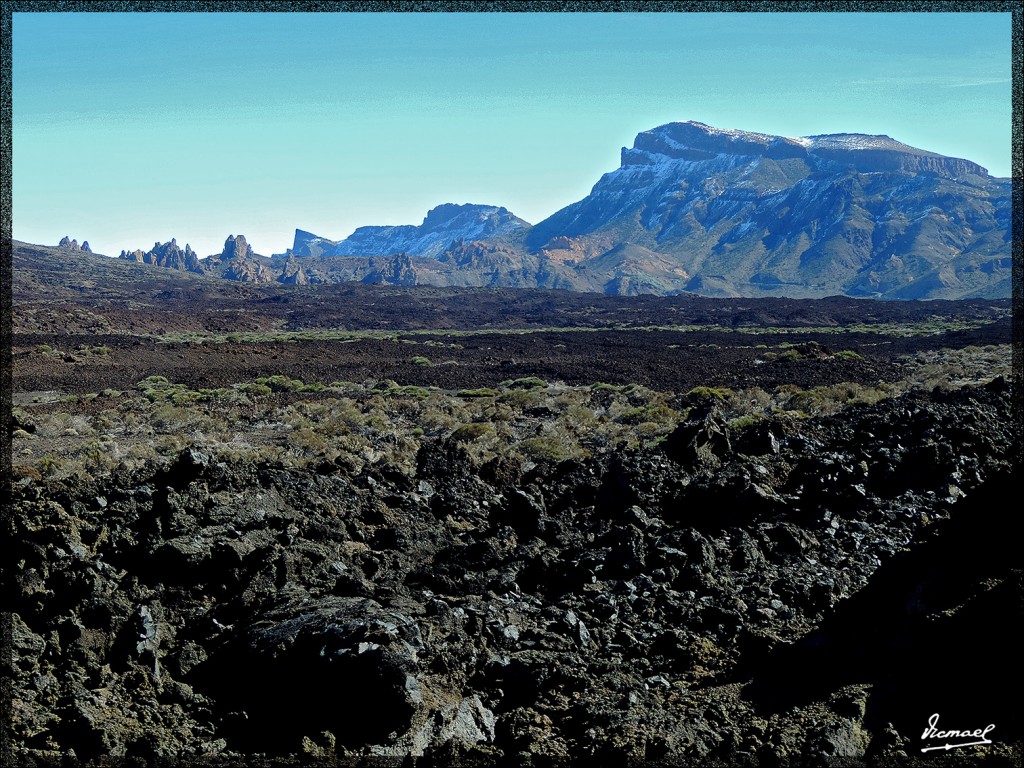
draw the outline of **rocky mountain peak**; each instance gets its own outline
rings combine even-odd
[[[317,257],[329,252],[333,248],[338,245],[338,241],[331,240],[320,237],[311,232],[299,229],[296,229],[291,253],[296,256],[303,257]]]
[[[535,225],[523,240],[530,252],[576,265],[588,275],[606,274],[605,292],[651,292],[687,291],[706,295],[767,295],[822,296],[831,293],[892,298],[967,296],[1007,290],[1009,250],[1009,183],[990,178],[984,168],[970,161],[916,148],[885,135],[845,133],[790,137],[715,127],[691,121],[666,124],[638,134],[632,148],[622,149],[622,166],[602,176],[588,196]]]
[[[314,240],[320,239],[318,236],[311,232],[296,228],[293,243],[293,251],[298,251],[306,244]]]
[[[252,251],[244,235],[229,235],[225,243],[221,256],[226,259],[243,259],[252,255]]]
[[[812,135],[804,137],[786,137],[741,130],[716,128],[694,120],[666,124],[638,134],[632,148],[622,148],[622,166],[659,165],[672,161],[704,162],[729,158],[763,158],[773,160],[802,159],[816,167],[829,164],[851,167],[862,173],[881,172],[930,173],[953,178],[969,175],[986,176],[988,170],[967,160],[949,157],[912,147],[888,136],[850,133]]]
[[[59,242],[58,247],[64,249],[74,251],[78,251],[82,250],[77,241],[78,240],[72,239],[66,235]]]
[[[514,216],[504,207],[474,204],[454,204],[448,203],[437,206],[429,211],[424,219],[421,229],[425,231],[435,231],[441,229],[475,224],[490,223],[496,227],[513,220],[521,221]]]
[[[775,136],[754,132],[716,128],[697,121],[686,121],[666,124],[639,134],[634,141],[633,150],[623,149],[623,166],[636,161],[635,154],[638,152],[670,159],[697,161],[710,160],[719,155],[732,155],[762,157],[780,159],[805,157],[807,153],[807,140]]]
[[[391,256],[402,252],[411,256],[437,258],[453,243],[460,240],[471,241],[515,235],[524,232],[530,227],[529,223],[517,217],[504,207],[476,204],[449,204],[438,205],[428,212],[421,225],[366,226],[357,228],[350,236],[340,241],[334,241],[297,229],[292,253],[299,256]]]

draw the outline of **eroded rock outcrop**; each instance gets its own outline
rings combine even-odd
[[[172,238],[169,242],[163,244],[156,242],[151,250],[145,252],[139,249],[130,252],[122,250],[118,258],[126,260],[149,264],[166,268],[203,274],[204,270],[197,255],[188,243],[183,250],[176,244],[176,239]]]

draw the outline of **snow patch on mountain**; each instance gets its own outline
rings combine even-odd
[[[294,252],[298,256],[318,255],[335,256],[377,256],[406,253],[412,256],[437,257],[457,241],[472,241],[518,234],[529,228],[529,223],[515,216],[504,207],[470,204],[444,204],[430,210],[421,225],[367,226],[356,229],[349,237],[339,242],[313,236],[312,240],[305,236],[310,234],[297,229]],[[313,245],[321,247],[321,253],[313,253]],[[300,245],[300,232],[303,237]]]

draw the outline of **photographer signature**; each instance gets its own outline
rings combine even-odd
[[[948,750],[956,748],[980,745],[988,745],[994,743],[985,737],[995,728],[995,724],[990,724],[983,728],[972,730],[938,730],[939,713],[934,713],[928,720],[928,725],[922,736],[922,740],[933,739],[972,739],[961,743],[952,743],[948,741],[942,745],[923,747],[920,751],[925,752],[936,750]]]

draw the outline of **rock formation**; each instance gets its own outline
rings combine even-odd
[[[176,243],[176,239],[172,238],[169,242],[163,244],[156,242],[151,250],[144,252],[140,248],[130,252],[122,250],[119,258],[136,262],[156,265],[161,267],[203,274],[204,270],[197,256],[188,243],[183,251]]]

